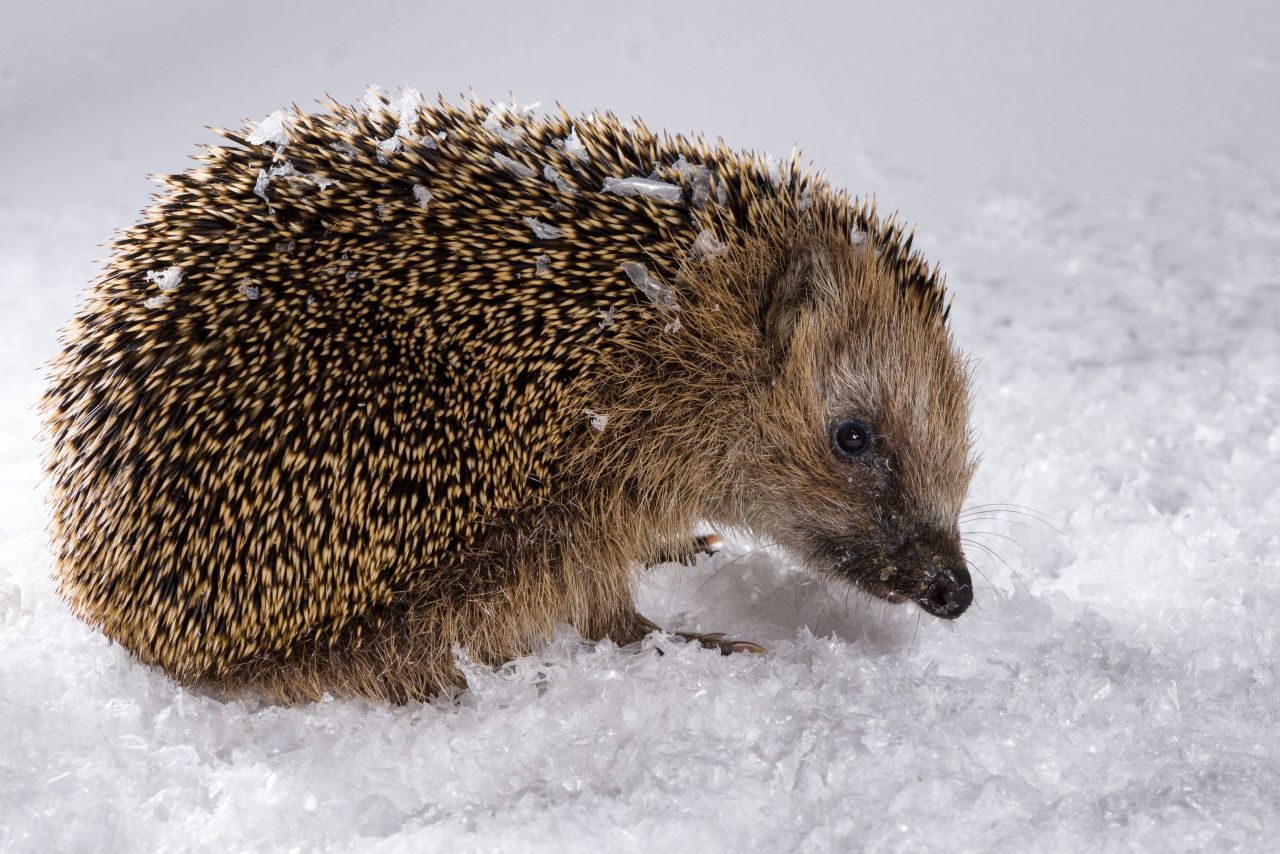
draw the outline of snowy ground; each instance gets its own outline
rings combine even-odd
[[[428,19],[385,8],[375,25],[311,4],[243,36],[254,68],[229,67],[219,50],[237,31],[163,6],[4,13],[0,85],[0,400],[0,850],[887,850],[989,851],[1274,850],[1280,846],[1280,572],[1280,126],[1280,15],[1241,5],[1205,18],[1155,5],[1036,14],[1014,9],[804,10],[807,27],[792,34],[769,8],[666,6],[647,13],[509,8],[493,30],[480,11],[440,5]],[[957,337],[981,362],[976,422],[985,459],[971,502],[1024,504],[1050,523],[1015,513],[966,525],[1000,557],[971,551],[985,575],[973,610],[949,624],[823,588],[766,552],[652,573],[642,610],[666,626],[726,631],[767,644],[768,655],[723,657],[658,638],[639,654],[582,645],[568,634],[541,655],[497,672],[473,670],[462,702],[388,709],[343,700],[294,709],[228,704],[177,689],[74,620],[52,592],[39,496],[37,372],[93,270],[97,247],[146,200],[142,172],[178,168],[204,122],[228,123],[330,90],[351,98],[369,81],[555,101],[643,113],[652,124],[722,133],[736,144],[784,151],[795,140],[837,178],[902,210],[950,274]]]

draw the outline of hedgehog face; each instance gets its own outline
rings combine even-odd
[[[874,252],[856,247],[801,247],[775,286],[765,321],[765,337],[775,355],[775,373],[762,426],[771,471],[787,473],[786,482],[755,490],[753,527],[787,545],[811,567],[891,602],[913,601],[927,612],[946,619],[959,616],[972,601],[973,587],[959,539],[957,520],[974,467],[970,457],[968,376],[938,310],[931,311]]]

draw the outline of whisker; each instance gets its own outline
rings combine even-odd
[[[1065,533],[1055,524],[1056,520],[1051,516],[1021,505],[1001,504],[982,504],[966,509],[959,514],[959,519],[964,520],[979,512],[1005,514],[1014,514],[1024,516],[1049,528],[1065,538]]]
[[[992,502],[972,506],[967,508],[965,512],[987,508],[998,508],[1006,510],[1010,512],[1019,512],[1044,518],[1051,519],[1051,515],[1025,505],[1010,503]]]
[[[980,575],[992,590],[993,594],[998,594],[998,590],[986,575],[972,560],[965,556],[965,560],[969,567]],[[975,597],[974,604],[978,606],[978,601]]]
[[[965,535],[977,535],[999,537],[1007,540],[1022,550],[1025,554],[1030,554],[1029,550],[1014,538],[1008,535],[987,531],[970,530],[965,532]]]
[[[987,516],[974,516],[963,518],[959,520],[962,524],[969,524],[977,522],[992,521],[1009,525],[1015,525],[1033,530],[1041,530],[1026,522],[1018,520],[1008,519],[996,516]]]
[[[1029,590],[1023,577],[1000,555],[990,547],[978,541],[972,540],[965,540],[962,536],[962,541],[968,544],[982,549],[1002,563],[1019,581],[1023,583],[1023,586]]]
[[[707,577],[697,589],[691,598],[697,598],[700,594],[703,588],[714,579],[723,571],[742,559],[763,550],[775,547],[785,547],[785,543],[774,541],[749,550],[735,557],[713,571],[711,575]]]

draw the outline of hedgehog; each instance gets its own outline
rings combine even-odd
[[[288,703],[341,694],[399,704],[464,688],[458,655],[492,667],[533,652],[566,623],[587,639],[634,645],[659,628],[636,611],[633,595],[644,566],[704,549],[719,532],[742,531],[783,548],[809,571],[888,602],[911,602],[940,619],[960,616],[973,594],[956,522],[974,469],[969,426],[969,369],[950,332],[944,278],[916,252],[906,227],[807,168],[688,136],[658,133],[609,113],[545,115],[511,103],[429,101],[410,88],[391,95],[373,87],[360,104],[286,109],[202,148],[188,172],[162,178],[151,207],[113,241],[110,258],[63,336],[42,403],[55,579],[76,614],[179,683]],[[763,651],[752,642],[685,633],[684,638],[724,652]]]

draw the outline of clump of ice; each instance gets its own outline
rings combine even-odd
[[[718,255],[725,250],[726,246],[709,230],[703,228],[696,237],[691,246],[691,254],[696,258],[709,258]]]
[[[345,140],[340,140],[330,143],[329,147],[333,150],[343,155],[348,159],[355,158],[358,154],[357,149],[349,142]]]
[[[550,165],[545,165],[543,169],[543,175],[545,179],[553,183],[558,190],[568,195],[577,195],[577,190],[571,185]]]
[[[175,265],[162,270],[146,272],[145,277],[147,282],[155,285],[161,292],[170,291],[178,287],[184,276],[183,268]]]
[[[704,165],[691,163],[681,154],[672,166],[679,175],[693,187],[691,199],[693,204],[700,207],[706,205],[712,198],[712,174],[709,168]],[[717,186],[717,200],[723,202],[723,189]]]
[[[792,176],[790,161],[784,161],[771,154],[765,154],[765,164],[766,172],[771,182],[777,187],[782,187],[788,185]]]
[[[855,227],[851,230],[850,237],[851,243],[855,246],[860,246],[866,243],[869,235],[864,231]]]
[[[390,102],[379,87],[371,86],[365,97],[365,104],[371,110],[387,110],[397,119],[397,127],[391,136],[377,143],[377,154],[380,161],[385,162],[392,156],[402,150],[405,141],[422,143],[429,148],[438,148],[435,137],[430,133],[426,133],[421,136],[417,135],[417,127],[421,117],[421,110],[424,100],[420,92],[410,87],[405,87],[398,99]]]
[[[610,306],[609,308],[598,311],[599,321],[598,328],[602,331],[612,326],[615,321],[615,317],[616,307]]]
[[[433,195],[428,188],[420,184],[415,184],[412,191],[415,200],[419,207],[423,209],[427,209],[433,197]]]
[[[386,162],[393,155],[399,152],[403,146],[402,138],[397,133],[386,139],[382,140],[377,143],[376,147],[380,161]]]
[[[523,140],[521,134],[515,129],[508,128],[495,122],[491,123],[487,121],[484,125],[487,129],[504,142],[510,145],[519,145]]]
[[[609,420],[608,414],[599,413],[590,409],[585,409],[584,414],[588,416],[591,427],[597,431],[602,432],[605,430]]]
[[[621,264],[621,268],[635,286],[652,302],[663,307],[672,308],[676,307],[676,300],[674,294],[663,284],[649,274],[644,263],[628,261]]]
[[[290,160],[286,159],[270,167],[265,176],[260,172],[258,180],[255,184],[255,193],[261,196],[265,201],[267,198],[265,192],[272,178],[301,178],[314,184],[323,191],[336,182],[328,178],[314,173],[303,173],[297,170]]]
[[[491,152],[491,159],[499,166],[518,178],[525,179],[535,177],[536,173],[532,168],[499,152]]]
[[[415,134],[423,99],[419,91],[407,86],[402,92],[400,99],[391,108],[398,118],[397,134],[404,137],[411,137]]]
[[[278,150],[284,148],[288,141],[288,113],[282,109],[271,114],[261,121],[247,137],[247,141],[251,144],[260,146],[266,144],[274,145]]]
[[[678,185],[643,177],[629,177],[625,178],[605,177],[601,192],[616,194],[622,196],[640,196],[657,199],[669,203],[678,203],[682,198],[682,188]]]
[[[557,140],[556,145],[561,149],[570,157],[576,161],[583,163],[588,162],[588,153],[584,145],[576,132],[576,128],[573,128],[567,137],[562,140]]]
[[[153,309],[163,307],[169,303],[169,297],[164,294],[160,294],[151,296],[145,299],[143,305],[148,308]]]
[[[370,112],[386,108],[387,99],[384,91],[381,86],[374,84],[370,84],[362,97],[362,102],[366,110]]]
[[[267,194],[270,183],[270,175],[266,169],[259,169],[257,177],[254,184],[253,193],[269,205],[271,204]]]
[[[535,259],[535,270],[536,274],[541,275],[548,271],[551,263],[550,255],[542,254]]]
[[[238,291],[245,299],[253,301],[259,299],[261,294],[260,288],[253,280],[247,280],[239,284]]]
[[[532,231],[535,237],[539,239],[554,239],[560,237],[562,233],[561,229],[534,217],[524,216],[522,220]]]
[[[511,145],[518,145],[523,143],[523,135],[518,125],[531,117],[542,102],[537,102],[530,104],[520,104],[513,101],[512,103],[499,102],[492,105],[481,127],[498,137],[504,142]],[[516,122],[516,126],[509,126],[504,123],[504,118],[510,118]]]

